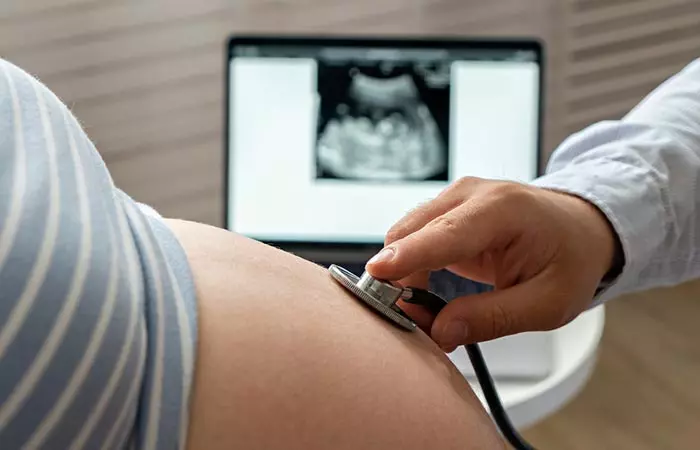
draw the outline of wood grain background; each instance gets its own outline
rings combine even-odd
[[[548,63],[544,150],[548,153],[570,133],[598,120],[620,117],[656,85],[700,54],[700,0],[148,0],[1,0],[0,5],[0,55],[39,77],[72,108],[98,147],[119,186],[138,200],[150,203],[164,214],[221,226],[222,192],[223,43],[229,33],[251,31],[329,33],[495,36],[535,36],[546,42]],[[542,449],[700,449],[700,326],[700,285],[693,283],[673,289],[636,295],[611,303],[599,367],[584,393],[560,413],[526,433]]]

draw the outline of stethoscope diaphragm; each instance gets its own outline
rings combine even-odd
[[[348,270],[336,265],[330,265],[329,270],[332,277],[338,282],[366,304],[387,319],[404,329],[411,331],[416,330],[416,323],[405,314],[401,309],[396,306],[396,302],[401,298],[406,296],[404,289],[393,286],[388,283],[375,279],[365,272],[360,278]]]

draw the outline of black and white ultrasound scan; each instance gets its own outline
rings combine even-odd
[[[316,179],[338,179],[347,180],[416,182],[423,181],[448,181],[450,107],[450,63],[389,62],[325,63],[319,60],[317,85],[320,105],[317,123]]]

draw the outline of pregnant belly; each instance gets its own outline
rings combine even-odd
[[[180,221],[168,221],[187,253],[197,286],[199,309],[199,337],[190,420],[188,448],[213,450],[221,448],[312,449],[426,449],[480,449],[503,448],[503,444],[477,398],[444,353],[423,332],[404,332],[378,317],[332,281],[326,270],[289,254],[217,228]]]

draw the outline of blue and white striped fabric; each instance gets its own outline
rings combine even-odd
[[[195,291],[184,251],[159,217],[115,188],[104,163],[75,118],[62,102],[37,80],[6,61],[0,60],[0,449],[98,449],[103,448],[176,449],[185,447],[190,389],[193,374],[196,333]]]

